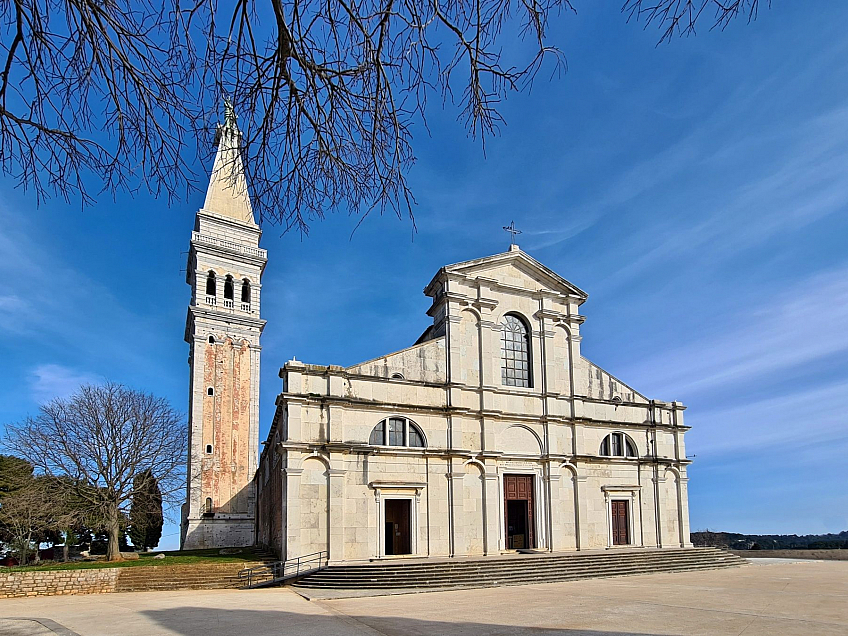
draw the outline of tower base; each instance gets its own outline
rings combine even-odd
[[[253,546],[255,541],[255,528],[254,517],[227,518],[213,518],[187,519],[183,521],[181,532],[181,550],[188,550]]]

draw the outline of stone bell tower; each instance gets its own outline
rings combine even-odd
[[[257,466],[259,419],[260,336],[266,322],[260,319],[261,276],[267,261],[266,251],[259,248],[260,230],[255,221],[248,192],[241,152],[241,137],[231,103],[225,101],[225,121],[217,130],[217,149],[205,203],[197,213],[187,262],[187,281],[192,290],[184,338],[189,343],[190,391],[186,503],[182,505],[181,549],[249,546],[254,543],[255,496],[252,479]]]

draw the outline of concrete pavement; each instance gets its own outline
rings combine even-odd
[[[843,635],[848,634],[848,562],[785,562],[715,571],[661,574],[549,584],[310,602],[288,589],[192,591],[10,599],[0,601],[0,634],[12,636],[41,636],[58,633],[68,636],[158,635],[211,636],[222,634],[325,636],[352,634],[399,636],[461,634],[465,636],[551,634],[598,636],[623,634],[682,635]],[[37,624],[24,618],[43,620]]]

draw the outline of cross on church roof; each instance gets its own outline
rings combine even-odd
[[[521,231],[516,229],[514,225],[514,221],[511,221],[510,226],[503,226],[503,230],[511,234],[511,246],[515,246],[515,236],[522,233]]]

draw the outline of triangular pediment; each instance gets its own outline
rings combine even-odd
[[[576,296],[583,301],[587,298],[588,294],[516,247],[507,252],[445,266],[444,271],[448,273],[458,273],[468,276],[493,279],[503,284],[537,290],[544,289],[571,296]]]

